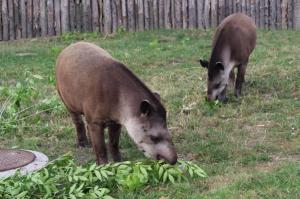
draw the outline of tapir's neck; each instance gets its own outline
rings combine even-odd
[[[223,64],[225,72],[224,73],[224,78],[228,81],[230,73],[233,68],[235,64],[236,63],[232,60],[231,59],[231,48],[228,46],[223,47],[215,48],[213,52],[212,51],[211,62],[213,65],[214,66],[217,62],[221,62]]]

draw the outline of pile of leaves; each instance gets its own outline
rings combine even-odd
[[[0,198],[4,199],[9,198],[82,198],[99,198],[110,199],[120,191],[136,191],[148,185],[156,185],[159,183],[173,183],[186,181],[190,178],[197,177],[204,178],[208,175],[199,167],[193,163],[185,161],[179,161],[174,167],[162,161],[156,161],[148,160],[141,162],[131,162],[129,161],[117,163],[111,163],[98,166],[95,164],[87,164],[83,166],[77,166],[70,155],[65,155],[49,163],[48,166],[36,172],[23,176],[18,172],[13,176],[5,179],[0,179]]]

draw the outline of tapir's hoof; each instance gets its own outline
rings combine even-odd
[[[239,90],[235,90],[235,96],[238,98],[242,97],[241,96],[241,91]]]
[[[220,96],[222,95],[218,96],[218,100],[223,103],[227,101],[227,100],[226,96]]]
[[[77,142],[76,147],[77,148],[84,148],[91,147],[91,145],[87,140],[85,141],[81,141]]]

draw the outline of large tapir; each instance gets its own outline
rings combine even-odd
[[[107,163],[107,155],[104,134],[104,130],[107,126],[109,137],[109,147],[113,160],[120,161],[119,142],[119,138],[122,124],[126,128],[129,135],[141,151],[147,156],[156,159],[163,159],[171,164],[175,164],[177,160],[177,154],[168,131],[166,121],[166,111],[160,101],[159,96],[152,91],[124,65],[115,59],[107,52],[101,48],[93,44],[85,42],[78,42],[68,47],[62,51],[57,60],[56,67],[56,71],[57,89],[62,100],[66,106],[76,127],[79,146],[85,146],[88,142],[82,117],[84,115],[87,123],[87,127],[96,156],[97,164]]]
[[[249,57],[256,45],[256,27],[254,21],[249,17],[241,13],[236,13],[225,18],[218,27],[214,35],[213,40],[211,57],[209,61],[200,60],[201,66],[208,68],[207,95],[209,101],[217,100],[224,101],[226,97],[226,89],[230,78],[233,83],[235,78],[234,69],[236,66],[238,70],[235,85],[235,94],[238,98],[241,95],[242,85],[244,81],[244,77]]]

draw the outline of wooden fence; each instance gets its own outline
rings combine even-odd
[[[71,31],[100,31],[106,33],[116,32],[121,27],[129,31],[140,31],[161,28],[193,29],[197,28],[202,29],[216,27],[224,18],[232,13],[239,12],[245,13],[253,18],[259,28],[272,29],[293,29],[295,19],[299,19],[300,11],[300,7],[298,10],[292,9],[300,0],[0,0],[0,40],[12,40],[16,39],[58,35]]]

